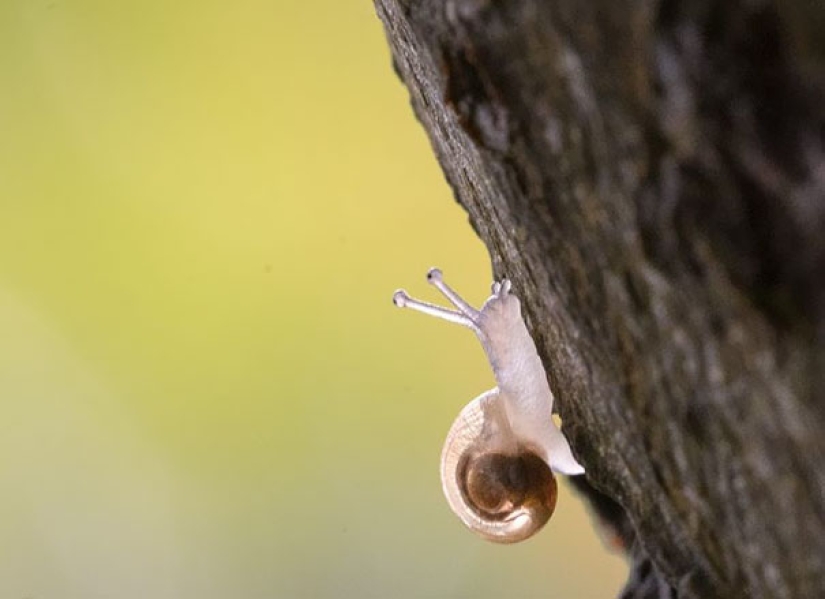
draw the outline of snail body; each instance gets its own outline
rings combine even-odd
[[[439,269],[430,269],[427,278],[457,309],[453,310],[411,298],[403,289],[395,292],[393,299],[395,304],[463,325],[473,330],[481,342],[493,370],[497,386],[476,398],[462,410],[450,429],[441,455],[441,479],[444,492],[451,508],[467,527],[488,540],[503,543],[518,542],[531,536],[543,526],[552,514],[556,504],[557,487],[553,471],[571,475],[582,474],[585,470],[576,460],[565,437],[552,419],[553,398],[543,366],[522,317],[518,298],[512,294],[509,279],[494,283],[491,294],[479,311],[468,304],[445,283]]]

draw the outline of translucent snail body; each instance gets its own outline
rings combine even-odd
[[[450,507],[469,528],[488,540],[504,543],[518,542],[531,536],[545,524],[555,509],[557,489],[553,471],[571,475],[585,472],[573,456],[567,441],[552,419],[553,398],[544,369],[522,317],[518,298],[511,293],[511,284],[507,279],[493,284],[492,294],[478,311],[445,284],[439,269],[431,269],[427,278],[457,309],[449,309],[411,298],[403,289],[395,292],[393,299],[395,304],[463,325],[473,330],[481,341],[492,367],[497,387],[480,395],[462,410],[449,431],[441,456],[441,481]]]

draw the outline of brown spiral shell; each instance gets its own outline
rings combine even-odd
[[[450,429],[442,452],[441,475],[443,489],[451,508],[467,527],[486,539],[500,543],[514,543],[530,537],[543,527],[554,511],[557,497],[557,486],[554,475],[543,459],[528,447],[519,444],[510,431],[498,389],[494,389],[475,399],[462,410]]]

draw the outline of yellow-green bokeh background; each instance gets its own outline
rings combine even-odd
[[[444,434],[461,406],[493,383],[481,350],[469,332],[393,308],[389,298],[397,286],[428,295],[422,274],[435,263],[474,301],[482,301],[491,277],[486,253],[453,200],[392,68],[382,30],[368,0],[195,2],[83,0],[2,0],[0,9],[0,598],[526,597],[610,597],[626,575],[624,563],[604,551],[580,503],[563,491],[555,517],[541,535],[516,547],[492,546],[467,533],[449,511],[438,487],[437,461]]]

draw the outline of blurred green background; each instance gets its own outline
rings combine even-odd
[[[433,298],[423,278],[428,266],[440,265],[454,286],[479,303],[490,286],[489,259],[451,195],[392,68],[382,29],[368,0],[196,2],[80,0],[3,0],[0,4],[0,546],[0,598],[529,597],[611,597],[627,573],[623,560],[605,551],[579,501],[563,490],[556,515],[542,534],[518,546],[494,546],[468,533],[449,511],[440,491],[437,463],[444,435],[461,406],[494,383],[480,347],[469,331],[394,308],[389,298],[397,286]]]

